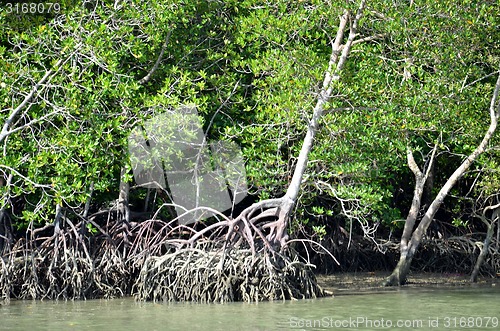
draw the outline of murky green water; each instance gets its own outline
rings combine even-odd
[[[158,330],[308,330],[379,330],[409,330],[413,329],[430,330],[500,330],[500,287],[479,287],[475,288],[410,288],[356,295],[342,295],[324,299],[287,302],[269,302],[254,304],[239,303],[223,304],[191,304],[187,303],[171,304],[137,303],[132,299],[98,300],[67,302],[13,302],[9,305],[0,306],[0,330]]]

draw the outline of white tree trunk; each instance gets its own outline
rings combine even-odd
[[[483,245],[480,249],[480,253],[477,260],[470,277],[470,282],[476,282],[481,267],[488,253],[490,244],[494,234],[496,222],[500,219],[500,202],[499,204],[492,206],[487,207],[483,210],[483,214],[481,220],[486,224],[487,228],[487,233]],[[486,214],[488,210],[494,210],[491,222],[487,221]]]
[[[388,286],[400,285],[405,283],[413,257],[420,244],[422,238],[433,219],[437,211],[448,194],[451,189],[480,154],[484,152],[492,136],[495,133],[500,115],[500,104],[498,101],[498,96],[500,88],[500,76],[499,74],[490,104],[490,125],[481,142],[477,147],[462,163],[447,180],[429,207],[416,229],[412,232],[410,240],[405,247],[401,247],[401,254],[400,259],[396,267],[390,276],[385,280],[384,284]],[[405,232],[409,231],[405,226]],[[408,236],[408,233],[403,234]]]
[[[268,236],[268,240],[275,246],[284,247],[287,239],[286,229],[291,211],[297,200],[304,173],[306,169],[308,161],[308,156],[312,148],[314,137],[318,129],[319,123],[323,113],[324,106],[331,96],[333,89],[333,82],[340,80],[340,72],[344,67],[356,36],[359,21],[362,15],[366,1],[362,0],[350,27],[349,35],[345,45],[342,45],[343,35],[350,17],[350,13],[345,11],[340,20],[339,28],[332,46],[332,52],[321,90],[314,108],[312,117],[309,123],[307,132],[302,145],[292,179],[285,195],[282,199],[281,204],[278,209],[278,221],[271,225],[271,232]]]

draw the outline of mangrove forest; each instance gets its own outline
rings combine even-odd
[[[413,272],[458,273],[468,275],[470,282],[500,276],[500,141],[497,127],[500,116],[500,4],[496,1],[330,0],[192,0],[181,1],[161,0],[60,0],[56,2],[0,2],[0,304],[15,299],[85,299],[133,296],[139,300],[215,302],[303,299],[329,295],[317,284],[317,274],[383,271],[390,273],[381,286],[407,285]]]

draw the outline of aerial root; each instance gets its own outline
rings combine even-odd
[[[314,298],[324,296],[323,290],[318,286],[310,265],[296,260],[292,261],[286,257],[276,254],[268,254],[263,250],[253,255],[251,249],[232,249],[223,254],[222,250],[212,250],[193,248],[183,248],[171,253],[156,257],[152,256],[148,258],[143,267],[133,289],[137,300],[168,301],[222,302],[237,301],[255,302],[267,300],[280,300]],[[220,259],[225,259],[224,264],[220,263]],[[222,269],[217,267],[223,265]]]
[[[141,222],[99,222],[82,219],[77,222],[62,215],[60,223],[48,225],[40,229],[29,228],[24,237],[4,247],[0,255],[0,303],[13,299],[83,299],[119,297],[134,294],[139,300],[214,302],[280,300],[318,297],[324,294],[318,286],[310,264],[291,259],[288,254],[292,248],[280,250],[274,244],[286,239],[285,233],[277,240],[268,240],[262,223],[268,224],[266,218],[276,215],[279,199],[257,203],[248,208],[236,219],[226,219],[211,225],[190,226],[152,219]],[[87,231],[90,223],[93,233]],[[272,208],[263,213],[262,208]]]
[[[155,218],[145,220],[131,221],[123,217],[117,209],[110,209],[105,212],[100,211],[87,218],[61,207],[56,208],[55,221],[42,227],[29,223],[24,236],[0,247],[0,298],[3,303],[11,298],[24,299],[68,299],[107,298],[131,295],[136,288],[141,298],[157,300],[161,297],[167,300],[220,301],[240,300],[254,301],[317,296],[320,291],[314,285],[314,275],[299,264],[290,264],[286,258],[280,258],[283,265],[279,268],[275,244],[286,239],[284,231],[270,242],[263,231],[262,224],[268,222],[267,218],[275,216],[283,199],[271,199],[255,203],[248,207],[234,220],[214,210],[209,210],[217,215],[218,221],[214,224],[195,222],[191,224],[184,224],[176,219],[166,221]],[[140,279],[151,279],[155,292],[151,295]],[[186,211],[185,216],[198,210]],[[149,269],[154,271],[153,276],[148,273]]]
[[[0,301],[8,302],[10,298],[25,299],[80,299],[104,297],[115,297],[125,295],[130,282],[129,269],[125,265],[119,251],[112,245],[107,245],[98,250],[92,257],[89,253],[90,244],[84,241],[78,232],[61,230],[50,238],[44,238],[41,244],[35,246],[35,241],[20,240],[5,254],[0,259]]]

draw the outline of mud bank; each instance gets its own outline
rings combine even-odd
[[[469,287],[492,286],[500,286],[500,278],[484,277],[479,277],[477,283],[472,283],[469,281],[470,275],[466,274],[450,273],[413,273],[409,276],[407,285],[399,287],[384,287],[382,284],[383,280],[390,275],[390,272],[380,271],[382,272],[358,272],[350,273],[320,274],[316,275],[318,285],[328,292],[337,295],[344,295],[362,293],[376,291],[392,291],[399,288],[426,287]]]

